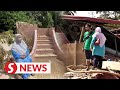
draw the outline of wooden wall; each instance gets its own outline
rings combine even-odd
[[[86,63],[85,55],[83,51],[82,52],[83,43],[75,43],[77,42],[73,43],[64,44],[62,47],[64,51],[65,58],[64,62],[66,66],[73,65],[78,65],[82,64],[85,65]]]

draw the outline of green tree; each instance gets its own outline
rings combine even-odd
[[[57,26],[56,25],[64,23],[65,22],[62,22],[59,18],[61,17],[59,16],[63,14],[68,15],[74,15],[75,11],[0,11],[0,29],[1,33],[3,31],[11,30],[15,30],[16,28],[16,24],[15,26],[16,21],[21,21],[35,24],[36,23],[39,27],[43,27],[47,28],[55,26],[53,27]]]
[[[7,12],[3,11],[0,11],[0,31],[2,32],[3,31],[7,31],[9,29],[14,29],[13,25],[14,25],[15,22],[14,21],[11,14],[9,13],[11,12],[5,11]]]
[[[0,11],[0,29],[1,33],[3,31],[11,30],[15,30],[16,28],[16,24],[15,26],[16,21],[20,21],[32,23],[36,23],[35,22],[34,18],[31,17],[27,15],[25,11]]]
[[[112,19],[116,20],[120,19],[120,11],[96,11],[97,15],[99,12],[101,14],[100,17],[106,19]]]

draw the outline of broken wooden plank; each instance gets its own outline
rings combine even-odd
[[[108,67],[112,70],[119,70],[120,72],[120,62],[110,61],[103,61],[102,65],[102,69],[106,69]]]
[[[116,76],[120,78],[120,74],[107,71],[103,70],[96,70],[84,71],[77,71],[70,69],[69,69],[71,72],[76,73],[99,73],[110,74]]]

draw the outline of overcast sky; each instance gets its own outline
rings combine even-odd
[[[100,15],[95,13],[97,12],[93,11],[76,11],[76,12],[75,16],[79,16],[92,17],[98,17]]]

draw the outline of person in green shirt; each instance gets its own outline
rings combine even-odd
[[[92,52],[90,48],[90,45],[92,40],[92,36],[94,33],[93,28],[92,30],[92,25],[88,23],[85,25],[85,30],[86,30],[83,37],[84,45],[83,50],[85,53],[86,59],[86,63],[87,67],[86,70],[89,70],[90,64],[93,63],[92,58]]]

